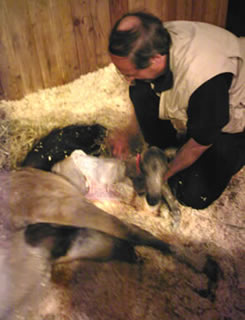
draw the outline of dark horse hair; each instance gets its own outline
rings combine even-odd
[[[159,18],[151,14],[142,12],[136,12],[134,13],[128,13],[122,16],[115,24],[110,34],[109,41],[109,51],[110,53],[118,56],[127,57],[134,63],[137,69],[142,69],[147,68],[150,64],[150,59],[157,54],[163,55],[168,54],[171,43],[171,38],[169,33]],[[136,17],[140,21],[130,29],[126,30],[117,30],[120,24],[126,17]]]

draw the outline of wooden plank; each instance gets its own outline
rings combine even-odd
[[[206,4],[206,0],[199,0],[197,1],[193,0],[192,7],[192,16],[191,20],[194,21],[203,21],[203,14]]]
[[[5,0],[0,2],[0,74],[1,90],[1,94],[0,99],[17,99],[22,97],[23,93],[23,86],[21,76],[20,74],[16,56],[11,39],[9,32],[8,23],[7,12],[7,8]]]
[[[219,3],[219,7],[217,17],[217,21],[215,21],[215,24],[222,27],[226,27],[227,16],[228,10],[228,0],[220,0]],[[244,20],[245,18],[245,13],[244,15]]]
[[[160,19],[164,22],[164,21],[168,21],[172,19],[169,18],[169,5],[170,7],[169,2],[169,0],[162,0],[161,3],[161,10],[158,16],[159,16]]]
[[[228,5],[227,0],[222,0],[210,1],[206,0],[205,2],[204,11],[202,16],[202,20],[209,23],[215,24],[219,26],[224,26],[225,24],[227,11],[227,7]]]
[[[162,14],[163,4],[164,1],[160,0],[145,0],[145,8],[146,12],[149,12],[153,14],[161,19],[162,18]]]
[[[179,1],[177,0],[168,1],[170,0],[164,0],[162,4],[162,20],[165,21],[176,20],[176,1]]]
[[[0,100],[1,100],[5,99],[6,101],[6,99],[3,86],[1,80],[1,71],[0,74]]]
[[[109,0],[110,12],[110,16],[111,26],[115,26],[114,25],[119,18],[124,14],[128,12],[128,1],[124,0]]]
[[[58,67],[61,78],[57,84],[66,83],[73,80],[80,75],[80,69],[78,56],[76,48],[75,36],[73,30],[72,14],[70,0],[48,0],[50,5],[49,9],[50,9],[51,28],[50,30],[54,33],[52,47],[56,55]]]
[[[34,40],[33,36],[32,27],[28,11],[26,0],[20,1],[8,0],[4,2],[5,4],[7,24],[9,32],[11,45],[15,54],[13,58],[17,61],[15,67],[19,73],[22,83],[22,93],[23,95],[34,91],[38,89],[43,87],[41,72]]]
[[[90,4],[91,13],[93,21],[93,25],[96,45],[95,47],[96,55],[96,62],[98,67],[102,67],[110,63],[110,58],[108,52],[108,39],[111,28],[110,19],[110,13],[109,4],[108,0],[93,0],[89,2]]]
[[[145,11],[145,1],[143,0],[128,0],[128,6],[129,12],[141,11]]]
[[[92,16],[91,18],[90,10],[89,1],[79,0],[71,0],[72,16],[74,32],[76,44],[76,48],[77,50],[81,74],[86,74],[84,73],[90,72],[96,69],[96,61],[95,38],[95,33],[93,25]]]
[[[217,1],[205,1],[204,11],[202,17],[205,22],[211,23],[216,20],[215,19],[217,7]]]
[[[52,27],[52,18],[50,10],[50,5],[49,1],[45,0],[28,0],[28,4],[30,17],[38,56],[43,82],[45,88],[50,87],[56,86],[58,84],[63,82],[63,78],[61,74],[58,63],[57,58],[57,52],[54,47],[55,41],[55,33]]]
[[[178,20],[191,20],[192,16],[192,0],[183,0],[179,1],[176,1],[176,15],[175,19]]]

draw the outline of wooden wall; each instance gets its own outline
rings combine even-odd
[[[107,65],[110,61],[107,51],[108,37],[110,30],[115,21],[124,13],[128,11],[143,10],[154,13],[164,21],[176,19],[204,21],[225,27],[228,0],[0,0],[0,99],[18,99],[29,93],[37,90],[70,82],[81,75]]]

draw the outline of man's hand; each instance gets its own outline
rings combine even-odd
[[[111,146],[112,150],[112,154],[113,156],[122,160],[125,160],[129,155],[129,138],[125,132],[123,132],[117,131],[117,132],[113,134],[113,136],[108,138],[109,145]]]
[[[133,112],[130,117],[129,123],[127,127],[126,128],[114,131],[109,135],[108,140],[109,144],[111,147],[113,156],[122,160],[124,160],[129,156],[130,150],[130,140],[138,135],[140,131],[138,123],[136,117],[135,113]]]

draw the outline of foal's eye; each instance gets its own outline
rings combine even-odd
[[[154,163],[152,165],[152,171],[157,171],[158,166],[156,165],[158,164]]]

